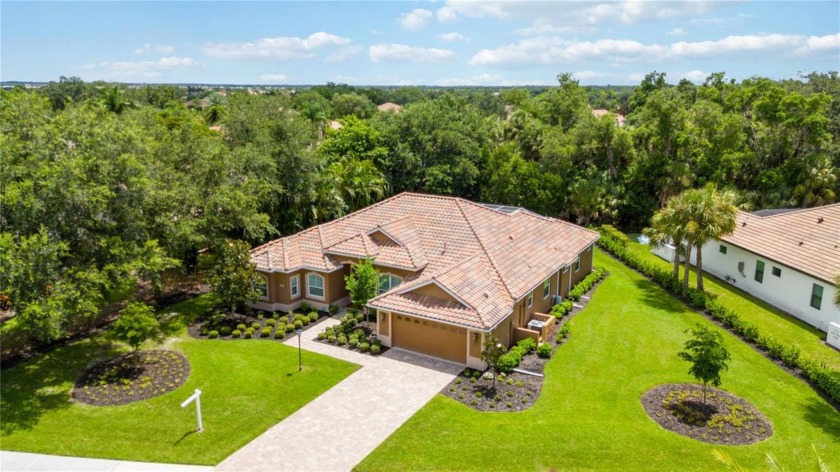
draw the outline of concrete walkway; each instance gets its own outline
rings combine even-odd
[[[349,471],[423,406],[461,371],[462,367],[448,362],[393,348],[381,356],[366,355],[318,342],[313,339],[322,328],[339,323],[334,318],[319,324],[320,329],[303,332],[302,348],[361,365],[362,368],[233,454],[215,468],[220,471]],[[297,348],[297,338],[291,338],[286,344]]]
[[[47,455],[7,451],[0,451],[0,471],[5,472],[50,472],[54,471],[81,472],[212,472],[212,467],[189,465],[133,462],[123,461]]]

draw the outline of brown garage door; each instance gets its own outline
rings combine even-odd
[[[445,359],[464,364],[466,360],[466,329],[419,318],[411,317],[394,313],[392,320],[392,345],[398,347]]]

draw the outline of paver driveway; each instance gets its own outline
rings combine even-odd
[[[452,380],[463,367],[394,348],[380,356],[365,355],[315,341],[314,337],[320,329],[304,332],[303,349],[317,352],[361,365],[362,368],[233,454],[215,468],[220,471],[349,471]],[[320,328],[339,323],[334,318],[321,323]],[[297,348],[297,339],[293,338],[285,343]]]

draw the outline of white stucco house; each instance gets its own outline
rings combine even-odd
[[[703,246],[703,270],[736,286],[823,331],[827,331],[831,322],[840,324],[840,309],[833,302],[836,291],[833,278],[840,272],[840,203],[807,209],[781,210],[764,210],[752,213],[739,212],[736,219],[736,228],[733,233]],[[691,263],[696,261],[696,253],[692,253]]]

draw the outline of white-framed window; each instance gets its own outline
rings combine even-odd
[[[290,277],[290,294],[292,299],[298,298],[300,295],[300,274]]]
[[[527,306],[530,308],[533,304],[534,295],[533,297],[533,291],[530,291],[528,295]]]
[[[258,280],[254,283],[253,287],[255,291],[259,293],[260,300],[268,300],[268,278],[262,275],[258,275]]]
[[[550,294],[550,278],[548,278],[544,281],[543,286],[543,299],[547,298]]]
[[[403,279],[397,276],[390,274],[379,274],[379,281],[378,294],[385,293],[393,288],[398,286],[402,283]]]
[[[316,273],[309,273],[307,276],[307,296],[311,298],[319,299],[323,300],[325,297],[324,280],[323,276]]]
[[[580,269],[581,264],[580,263],[580,258],[577,258],[574,264],[574,272],[578,272]]]

